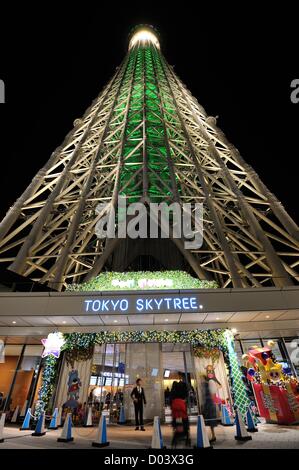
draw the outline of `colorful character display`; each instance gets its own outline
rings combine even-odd
[[[66,406],[73,409],[78,407],[78,403],[80,392],[81,382],[78,374],[78,370],[76,370],[72,369],[69,373],[68,382],[67,381],[68,391],[68,399],[64,406]]]
[[[246,378],[251,382],[253,389],[260,416],[264,417],[267,422],[282,424],[293,424],[299,422],[299,381],[293,376],[289,367],[285,367],[277,361],[271,349],[275,343],[271,339],[265,347],[254,346],[248,350],[247,354],[243,355],[243,361],[246,372]]]
[[[216,405],[220,404],[224,404],[224,401],[218,396],[217,391],[220,386],[221,388],[221,384],[216,377],[214,367],[213,365],[209,365],[205,367],[206,371],[206,374],[208,381],[212,381],[214,385],[212,388],[214,391],[213,396],[213,400]]]

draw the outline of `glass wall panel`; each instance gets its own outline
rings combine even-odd
[[[11,400],[13,407],[18,406],[22,407],[26,401],[30,399],[33,391],[34,386],[36,382],[40,364],[43,347],[42,345],[26,345],[15,379],[15,380],[11,395]]]
[[[104,410],[111,421],[117,422],[119,418],[120,407],[123,402],[123,390],[126,383],[128,383],[128,377],[125,372],[126,366],[126,344],[108,344],[100,346],[98,345],[95,346],[88,393],[88,401],[93,407],[95,417],[100,410]]]
[[[171,422],[171,417],[170,400],[173,383],[183,381],[186,385],[186,392],[187,408],[189,416],[193,414],[198,414],[197,394],[196,389],[197,389],[194,371],[194,363],[189,344],[170,344],[162,344],[163,385],[164,396],[165,418],[166,422]]]
[[[238,359],[240,366],[242,363],[242,356],[243,354],[240,340],[235,340],[235,350],[237,354]]]
[[[298,337],[296,338],[286,338],[285,340],[285,344],[287,352],[289,356],[290,361],[293,365],[293,369],[297,376],[299,376],[299,339]]]
[[[13,409],[17,404],[8,398],[13,381],[21,352],[23,347],[20,345],[6,345],[4,348],[4,353],[2,356],[2,362],[0,362],[0,397],[2,398],[0,401],[0,406],[3,408],[7,399],[6,409]]]
[[[125,410],[127,419],[134,420],[134,406],[130,394],[136,383],[136,379],[140,377],[142,380],[142,386],[144,387],[147,404],[144,408],[144,418],[152,420],[156,416],[162,417],[163,401],[162,370],[162,364],[161,345],[158,343],[138,343],[136,344],[130,343],[126,345],[126,374],[128,377],[128,382],[124,388],[124,398]]]
[[[282,348],[281,347],[281,341],[280,339],[275,340],[274,338],[275,343],[273,347],[271,347],[272,351],[276,358],[278,362],[286,362],[287,360],[286,356],[284,353]],[[267,341],[269,340],[264,340],[265,345],[267,345]]]
[[[244,339],[243,341],[242,339],[242,345],[245,355],[248,351],[250,347],[251,348],[254,346],[262,347],[262,344],[261,339],[247,339],[249,340]]]

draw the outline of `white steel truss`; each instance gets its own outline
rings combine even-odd
[[[81,282],[95,276],[103,269],[120,239],[100,240],[95,233],[96,223],[116,205],[118,195],[125,195],[130,202],[170,202],[189,203],[202,202],[204,206],[204,242],[201,249],[184,250],[182,240],[173,240],[196,275],[202,279],[215,279],[221,287],[257,287],[273,285],[280,287],[299,283],[299,229],[281,204],[262,182],[256,172],[243,159],[216,124],[216,119],[208,115],[167,63],[156,43],[136,41],[113,77],[81,119],[77,119],[72,130],[33,179],[29,186],[7,213],[0,225],[0,261],[8,265],[11,270],[60,290],[66,283]],[[107,208],[99,214],[96,209],[101,202],[108,203]]]

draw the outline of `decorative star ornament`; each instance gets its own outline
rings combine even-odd
[[[41,357],[45,357],[51,355],[55,357],[55,358],[59,358],[62,346],[64,345],[65,341],[61,332],[56,332],[54,333],[49,333],[48,337],[44,339],[41,340],[42,343],[44,347],[44,350]]]

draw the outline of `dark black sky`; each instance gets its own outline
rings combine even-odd
[[[299,106],[290,102],[290,81],[299,78],[297,40],[297,12],[287,6],[276,8],[272,2],[266,12],[262,12],[258,3],[243,2],[238,9],[219,11],[215,1],[206,9],[206,2],[184,2],[179,11],[178,2],[161,2],[122,2],[120,8],[116,2],[82,2],[38,3],[33,6],[12,4],[2,10],[0,39],[1,43],[0,77],[6,82],[6,105],[0,105],[1,132],[0,137],[1,175],[1,193],[0,218],[21,193],[39,168],[43,165],[70,129],[75,118],[80,116],[106,83],[123,58],[127,45],[127,36],[131,28],[140,23],[153,24],[160,32],[163,52],[170,64],[175,65],[175,70],[210,115],[219,115],[218,123],[246,160],[253,165],[264,181],[288,209],[289,213],[299,222],[298,200],[298,140]]]

